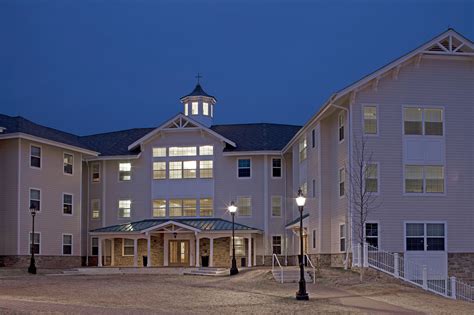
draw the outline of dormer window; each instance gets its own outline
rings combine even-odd
[[[198,102],[192,102],[192,110],[191,114],[194,115],[198,115]]]
[[[209,116],[209,103],[205,102],[203,102],[203,115],[205,116]]]

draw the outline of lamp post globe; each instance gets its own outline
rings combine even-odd
[[[30,248],[31,256],[30,260],[30,264],[28,268],[28,272],[31,274],[36,274],[36,268],[34,254],[34,247],[35,231],[34,227],[35,219],[34,221],[35,217],[37,211],[35,207],[30,207],[30,213],[32,217],[32,229],[31,238],[30,243],[31,241]]]
[[[304,269],[303,256],[304,255],[303,250],[303,212],[306,199],[300,187],[296,198],[296,202],[299,210],[300,218],[300,226],[299,230],[300,238],[300,249],[299,262],[300,272],[299,289],[296,294],[296,300],[309,300],[309,296],[306,290],[306,283],[304,275],[305,273]]]
[[[236,214],[238,208],[235,205],[233,201],[232,200],[229,206],[228,205],[228,210],[231,214],[232,218],[232,262],[230,272],[230,276],[235,275],[239,273],[237,266],[235,256],[235,236],[234,238],[235,230],[235,222],[234,224],[235,218],[235,212]]]

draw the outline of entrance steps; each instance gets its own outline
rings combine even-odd
[[[229,275],[229,269],[225,268],[204,267],[200,267],[195,269],[193,269],[185,272],[184,274],[187,275],[212,276],[225,276]]]
[[[299,281],[300,277],[300,271],[298,267],[285,267],[281,269],[275,269],[271,272],[275,280],[279,283],[295,283]],[[305,276],[305,281],[308,283],[313,283],[313,274],[307,269],[305,269],[304,278]]]

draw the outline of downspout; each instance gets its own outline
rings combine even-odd
[[[284,186],[284,199],[285,203],[284,208],[283,222],[284,226],[284,236],[285,256],[285,265],[288,265],[288,238],[286,226],[287,210],[287,178],[286,165],[286,161],[284,157],[284,154],[282,152],[282,169],[285,173],[283,178],[284,178],[283,182]]]
[[[86,160],[87,172],[87,196],[86,200],[87,204],[86,207],[87,211],[86,216],[86,266],[89,266],[89,243],[90,245],[89,238],[89,214],[90,210],[89,208],[90,204],[89,200],[90,186],[90,180],[89,161]]]

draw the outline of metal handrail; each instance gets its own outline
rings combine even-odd
[[[282,283],[284,283],[283,279],[284,271],[283,273],[283,268],[276,254],[273,254],[272,257],[272,273],[273,275],[275,264],[274,265],[275,258],[279,266],[280,270],[280,276],[281,274],[280,281]]]
[[[306,254],[304,255],[309,263],[313,270],[313,283],[316,283],[316,269],[314,265],[308,255],[309,254]]]

